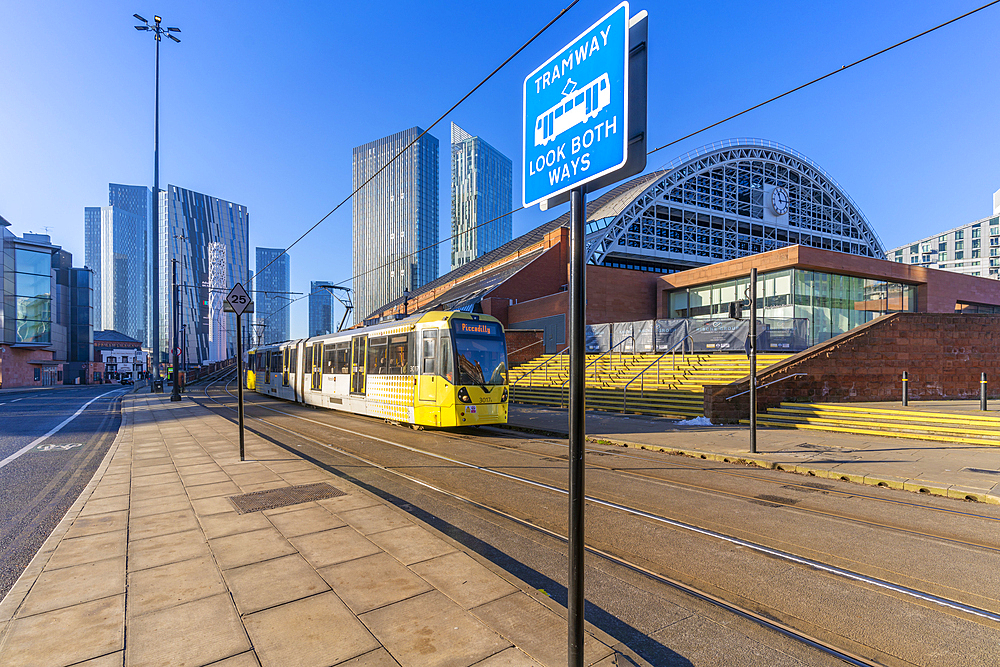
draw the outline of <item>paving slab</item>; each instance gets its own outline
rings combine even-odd
[[[248,651],[251,647],[240,618],[228,593],[178,605],[143,615],[131,617],[127,626],[126,667],[159,667],[165,665],[204,665]]]
[[[455,551],[455,547],[421,527],[413,525],[403,527],[376,533],[368,536],[371,541],[395,557],[404,564],[409,565],[430,559]]]
[[[296,537],[289,540],[303,557],[314,567],[318,569],[341,562],[374,554],[380,552],[380,548],[350,527],[344,527]]]
[[[200,529],[196,529],[149,538],[130,542],[128,546],[128,571],[140,570],[211,554],[206,538]]]
[[[269,525],[266,529],[248,531],[210,540],[209,544],[220,566],[224,570],[276,558],[294,553],[295,549],[279,532]]]
[[[210,539],[258,530],[273,528],[271,522],[263,515],[257,512],[240,515],[236,513],[227,497],[219,497],[215,500],[224,501],[229,507],[228,511],[200,517],[201,526],[206,536]]]
[[[124,566],[124,556],[117,558],[96,561],[56,570],[45,570],[39,575],[20,608],[18,614],[23,617],[72,606],[125,593]]]
[[[321,575],[300,556],[298,553],[227,570],[223,574],[240,613],[246,615],[268,608],[328,591],[330,587]]]
[[[517,588],[489,570],[464,552],[455,551],[435,558],[416,563],[410,569],[465,609],[469,609],[517,592]]]
[[[320,506],[315,506],[270,514],[267,518],[286,538],[295,537],[306,534],[342,527],[347,525],[344,520]]]
[[[68,534],[55,550],[46,565],[47,569],[52,570],[96,561],[114,557],[124,557],[126,553],[126,533],[123,529],[119,531],[98,533],[80,537],[70,538]]]
[[[546,666],[559,667],[568,663],[568,647],[566,641],[551,641],[555,637],[566,638],[568,627],[566,619],[538,601],[522,595],[511,595],[485,604],[472,610],[476,617],[498,631],[508,640],[519,647],[535,660]],[[590,665],[614,653],[608,646],[596,640],[593,636],[584,634],[584,663]]]
[[[391,556],[384,553],[378,553],[373,555],[326,567],[317,571],[356,615],[412,597],[432,590],[431,585]]]
[[[141,615],[204,598],[227,593],[227,587],[212,556],[206,555],[201,557],[128,573],[128,586],[127,615],[132,617]]]
[[[9,624],[0,656],[0,662],[6,667],[64,667],[124,649],[124,595],[118,595],[49,612],[16,619]]]
[[[430,667],[463,667],[474,664],[507,648],[512,644],[438,591],[431,592],[371,611],[359,617],[381,643],[402,666],[419,665]]]
[[[244,617],[244,623],[262,667],[326,667],[377,650],[380,645],[370,632],[334,593],[329,592],[264,610]]]
[[[231,423],[189,401],[170,403],[165,396],[131,395],[124,400],[122,429],[93,478],[0,605],[0,662],[1,666],[92,667],[163,665],[211,665],[215,667],[309,666],[398,667],[433,665],[527,666],[539,664],[503,633],[515,635],[510,619],[492,606],[511,598],[523,601],[522,608],[544,605],[531,589],[398,508],[249,432],[246,447],[256,460],[238,462]],[[239,515],[228,496],[252,490],[322,481],[345,492],[345,496]],[[559,636],[526,638],[523,643],[565,642]]]

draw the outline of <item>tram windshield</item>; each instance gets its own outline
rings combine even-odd
[[[500,323],[462,320],[453,320],[453,330],[457,354],[458,384],[491,385],[502,385],[506,383],[506,351],[505,340]]]

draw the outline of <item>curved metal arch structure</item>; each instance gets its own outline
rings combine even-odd
[[[704,146],[669,163],[662,175],[639,192],[605,206],[587,221],[586,262],[601,265],[625,258],[679,268],[703,265],[776,249],[796,243],[882,259],[886,257],[882,243],[859,208],[834,179],[807,157],[779,143],[758,139],[735,139]],[[789,198],[787,211],[779,214],[766,200],[775,188],[784,188]]]

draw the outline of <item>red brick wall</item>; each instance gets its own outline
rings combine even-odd
[[[760,373],[759,381],[762,385],[796,373],[806,373],[804,377],[792,378],[758,391],[758,412],[784,401],[831,402],[901,401],[901,372],[908,371],[910,400],[979,398],[981,373],[986,371],[990,397],[1000,397],[1000,316],[927,313],[898,313],[882,317],[794,356]],[[748,394],[726,402],[727,397],[745,391],[749,385],[745,382],[732,385],[706,386],[704,392],[706,416],[719,423],[747,416],[749,408]]]
[[[543,331],[530,329],[505,330],[508,358],[508,366],[511,367],[525,363],[542,355],[544,351]]]
[[[0,346],[3,351],[0,357],[0,387],[4,388],[23,387],[39,387],[43,386],[42,380],[34,381],[34,375],[36,366],[29,363],[31,361],[53,361],[54,353],[50,350],[29,349]]]

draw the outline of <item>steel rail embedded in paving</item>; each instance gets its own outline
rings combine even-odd
[[[745,608],[661,574],[649,570],[618,556],[589,546],[584,546],[588,552],[757,624],[856,667],[879,667],[880,663],[874,662],[834,646],[824,641]],[[471,505],[563,542],[568,542],[568,537],[544,527],[394,469],[382,465],[346,450],[321,442],[303,434],[258,418],[252,419],[373,467],[407,480],[420,486]],[[261,405],[256,406],[290,417],[340,430],[366,438],[437,458],[530,485],[566,494],[562,489],[491,469],[462,462],[373,436],[326,424]],[[206,387],[206,396],[224,408],[233,409],[210,396]],[[623,506],[617,507],[626,511],[631,511]],[[586,500],[594,500],[589,495]]]
[[[1000,614],[880,579],[773,548],[726,534],[591,496],[586,496],[587,501],[607,508],[746,548],[762,554],[828,573],[849,580],[884,589],[925,602],[995,622],[1000,623]],[[296,419],[329,428],[464,467],[563,495],[569,493],[562,488],[509,473],[462,461],[454,458],[351,429],[336,426],[258,404],[257,407]],[[308,436],[259,418],[252,419],[295,435],[330,450],[355,459],[382,470],[398,475],[422,486],[434,489],[469,502],[475,502],[439,488],[430,483],[404,474],[348,451],[313,439]],[[492,511],[506,515],[501,511],[478,503],[474,503]],[[228,409],[234,409],[225,405],[209,396],[211,400]]]

